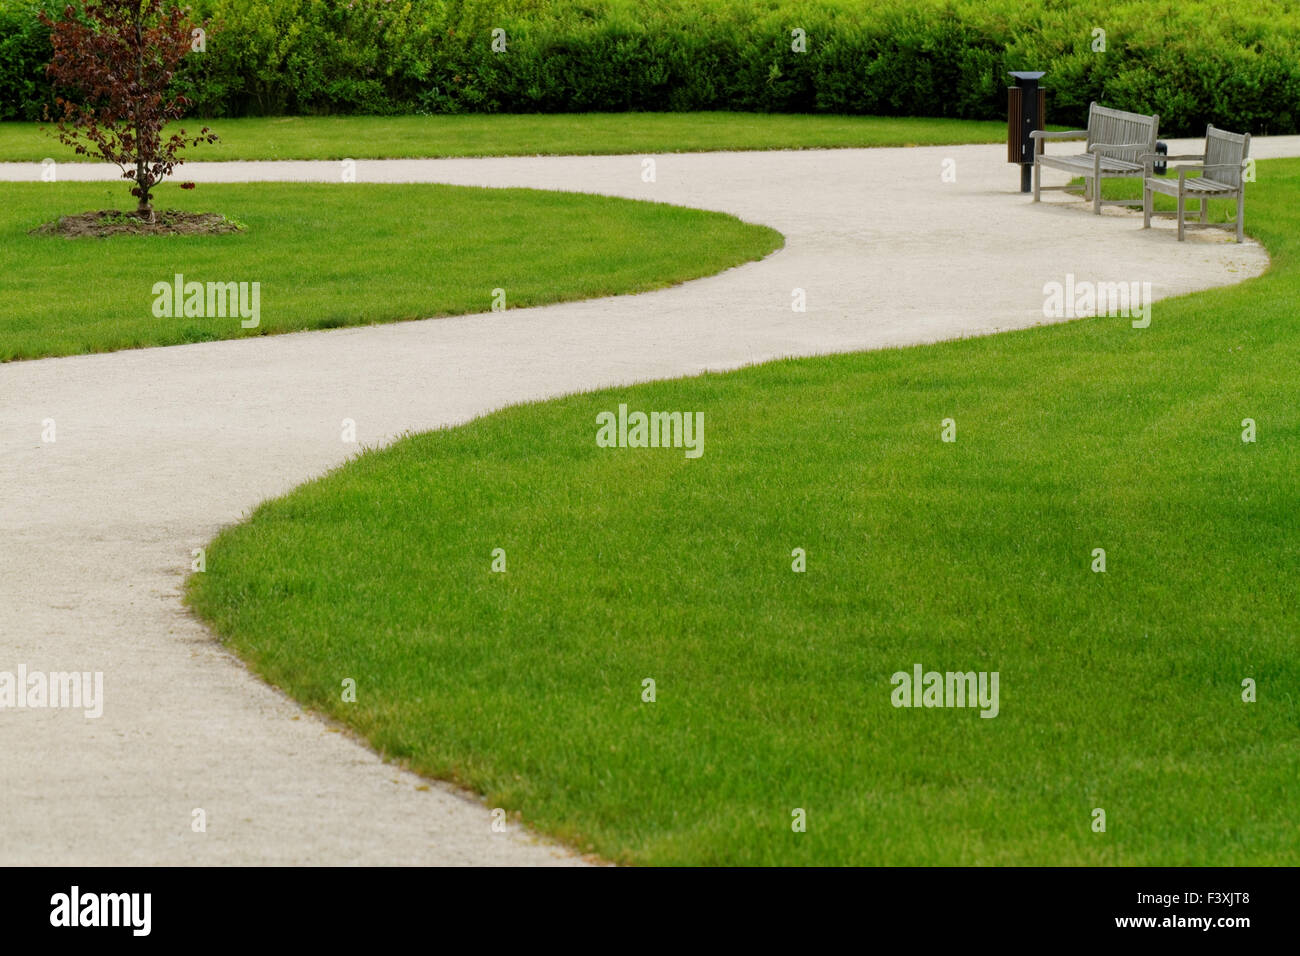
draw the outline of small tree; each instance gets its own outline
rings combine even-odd
[[[72,6],[66,6],[61,21],[53,21],[43,11],[39,17],[50,28],[53,57],[46,70],[55,85],[79,94],[80,103],[56,96],[58,139],[81,155],[95,153],[123,170],[123,177],[135,183],[130,193],[138,198],[138,214],[150,222],[154,219],[151,198],[153,189],[182,162],[178,152],[187,145],[218,141],[208,128],[187,140],[183,128],[164,139],[165,124],[180,119],[191,102],[183,96],[170,96],[171,84],[179,63],[191,52],[193,25],[178,7],[164,7],[164,0],[92,0],[84,6],[85,23],[78,19]]]

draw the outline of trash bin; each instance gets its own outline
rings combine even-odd
[[[1032,140],[1030,132],[1045,128],[1045,91],[1039,85],[1039,80],[1046,73],[1029,71],[1012,71],[1009,75],[1015,78],[1015,85],[1008,88],[1008,162],[1021,165],[1021,193],[1031,192],[1035,142],[1040,153],[1043,147],[1043,140]]]

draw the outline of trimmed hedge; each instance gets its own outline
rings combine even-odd
[[[835,0],[658,0],[654,5],[619,0],[192,0],[194,12],[215,25],[205,53],[193,56],[180,82],[201,115],[454,112],[560,112],[644,110],[721,110],[1001,118],[1009,69],[1046,69],[1050,120],[1070,124],[1083,122],[1089,101],[1162,115],[1162,133],[1199,135],[1207,122],[1255,134],[1297,132],[1300,121],[1300,8],[1288,0],[1264,0],[1236,6],[1197,0],[1143,0],[1114,4],[1101,0]],[[32,0],[0,0],[0,118],[36,118],[50,94],[42,69],[50,48]],[[794,29],[806,31],[807,53],[792,51]],[[1094,29],[1106,30],[1106,52],[1093,52]],[[506,52],[492,50],[493,29],[505,30]]]
[[[0,1],[0,120],[38,117],[44,103],[50,99],[50,90],[43,69],[53,56],[48,31],[36,17],[37,6],[29,3],[12,4]]]

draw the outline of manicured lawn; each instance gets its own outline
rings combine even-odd
[[[245,233],[219,236],[64,238],[28,235],[28,231],[61,215],[132,206],[124,187],[116,184],[11,184],[0,186],[0,246],[6,267],[0,272],[0,361],[487,311],[497,288],[504,289],[507,308],[641,291],[717,272],[774,251],[783,242],[777,232],[724,215],[665,205],[577,194],[515,189],[493,190],[435,185],[287,184],[205,185],[190,193],[165,184],[154,206],[219,212],[246,225]],[[260,326],[245,330],[239,318],[157,318],[153,312],[155,283],[172,281],[177,272],[190,282],[260,282]]]
[[[792,115],[707,112],[703,113],[643,113],[409,116],[391,117],[282,117],[185,121],[184,128],[208,125],[222,137],[221,143],[187,150],[188,160],[360,159],[553,154],[601,154],[928,145],[1005,141],[1006,122],[945,119]],[[0,122],[0,161],[38,162],[47,157],[61,162],[77,160],[72,151],[40,131],[40,124]]]
[[[1149,329],[1108,317],[933,346],[794,361],[511,408],[462,427],[410,437],[265,505],[211,544],[206,571],[189,579],[189,601],[257,671],[307,704],[351,725],[383,753],[428,774],[460,781],[544,831],[618,861],[649,864],[1300,864],[1300,610],[1300,510],[1295,506],[1300,445],[1300,161],[1261,162],[1248,225],[1274,256],[1269,274],[1241,285],[1156,304]],[[703,457],[688,460],[682,450],[597,448],[596,415],[623,403],[640,410],[703,411],[707,425]],[[926,670],[999,672],[1000,715],[982,720],[973,709],[894,709],[890,676],[920,663]],[[807,549],[807,572],[791,572],[791,549]],[[955,418],[957,442],[940,442],[941,420]],[[340,701],[341,681],[357,680],[357,703]],[[506,550],[507,573],[490,572],[493,548]],[[1242,702],[1242,679],[1258,682],[1258,702]],[[807,811],[807,833],[791,832],[793,809]],[[1244,418],[1257,422],[1258,442],[1242,443]],[[642,703],[643,679],[657,681],[657,702]],[[1107,550],[1106,573],[1091,571],[1094,548]],[[1107,832],[1092,832],[1093,808],[1106,810]]]

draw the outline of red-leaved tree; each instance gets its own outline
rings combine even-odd
[[[171,84],[179,63],[192,51],[192,32],[196,27],[178,7],[164,7],[164,0],[92,0],[84,5],[84,23],[68,5],[61,20],[55,22],[42,11],[41,19],[51,30],[53,57],[46,71],[55,84],[78,98],[56,97],[58,139],[82,155],[95,153],[123,170],[123,177],[135,183],[130,193],[138,198],[138,215],[153,222],[151,191],[183,161],[178,153],[187,145],[218,141],[206,126],[200,134],[187,139],[183,128],[164,138],[165,124],[180,119],[191,102],[181,95],[171,95]]]

